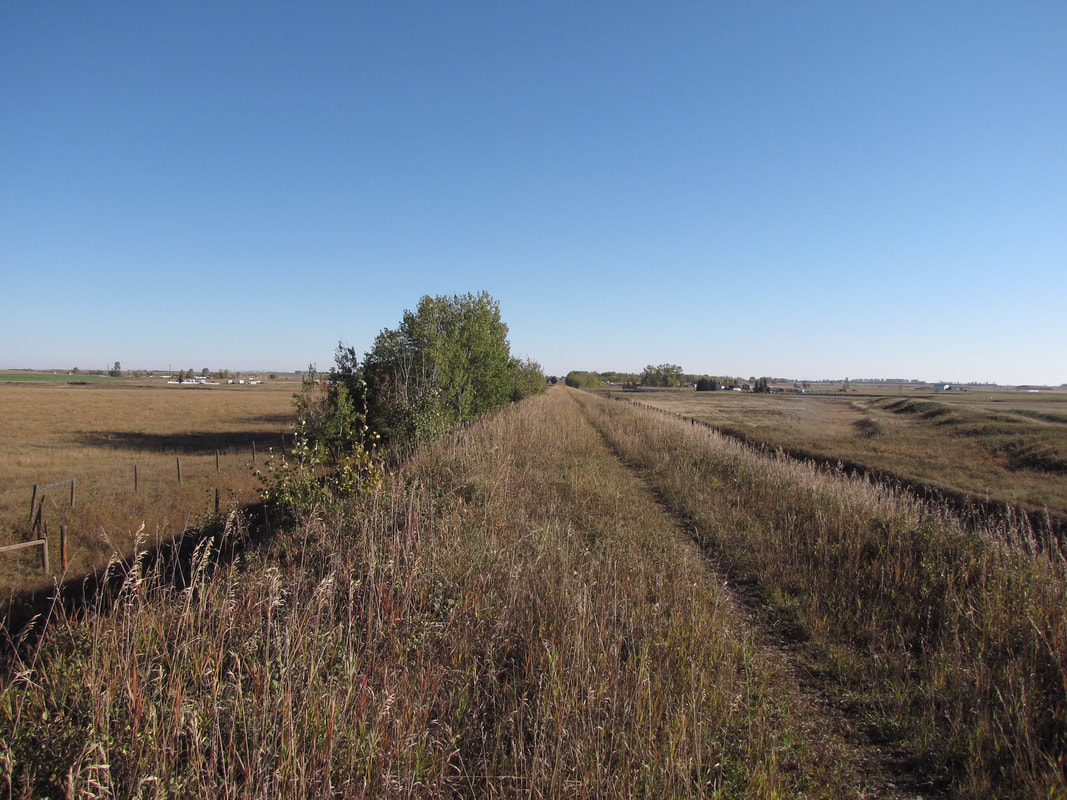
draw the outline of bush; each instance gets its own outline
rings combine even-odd
[[[429,439],[452,426],[474,418],[534,390],[535,383],[543,390],[545,380],[539,366],[530,361],[521,362],[511,357],[506,325],[501,321],[499,305],[486,291],[476,295],[422,297],[416,312],[406,311],[398,329],[383,329],[364,359],[363,374],[366,379],[369,423],[390,443],[398,444]]]
[[[298,415],[292,426],[294,441],[291,451],[276,460],[273,454],[268,463],[261,493],[262,499],[283,514],[294,517],[339,499],[351,499],[376,489],[384,478],[384,463],[377,450],[379,436],[368,427],[365,388],[351,350],[338,346],[337,365],[326,382],[320,379],[314,365],[310,366],[302,382],[301,391],[293,396]]]
[[[599,387],[602,382],[600,377],[595,373],[583,371],[572,371],[567,374],[565,381],[566,385],[575,388],[586,389]]]

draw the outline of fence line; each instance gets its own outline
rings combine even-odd
[[[46,574],[50,572],[47,523],[43,520],[43,505],[47,490],[70,483],[70,507],[74,509],[76,501],[76,478],[69,478],[45,485],[33,484],[30,513],[30,527],[37,529],[37,538],[22,542],[0,546],[0,554],[36,547],[41,547],[41,567]],[[63,570],[65,573],[68,565],[67,536],[67,525],[60,525],[60,556]],[[221,489],[215,486],[215,516],[221,516]],[[177,483],[181,485],[183,480],[180,456],[176,457]],[[139,466],[134,463],[134,492],[139,491]],[[251,444],[252,465],[257,462],[256,442],[252,439]],[[220,449],[215,449],[216,472],[220,472]],[[281,447],[284,452],[285,446],[285,434],[281,434]]]

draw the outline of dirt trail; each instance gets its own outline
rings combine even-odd
[[[896,800],[945,796],[944,792],[923,776],[905,751],[876,742],[865,728],[856,707],[829,669],[819,663],[819,653],[808,643],[798,625],[770,604],[760,586],[753,581],[739,580],[725,566],[725,558],[705,543],[710,539],[696,534],[692,522],[672,508],[663,494],[654,487],[644,469],[627,461],[612,445],[609,438],[583,410],[584,418],[600,435],[606,454],[624,466],[633,479],[635,493],[647,496],[662,511],[662,530],[690,540],[703,554],[712,579],[722,584],[746,631],[752,635],[780,682],[778,690],[786,696],[805,722],[795,734],[815,750],[833,752],[840,760],[841,775],[851,775],[855,796]]]

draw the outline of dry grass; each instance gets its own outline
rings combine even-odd
[[[163,566],[135,565],[115,602],[82,619],[58,617],[38,648],[13,665],[0,691],[0,784],[9,796],[150,797],[691,797],[748,798],[901,796],[867,760],[871,750],[831,734],[835,713],[812,702],[778,652],[767,649],[730,592],[736,578],[756,583],[769,606],[792,618],[812,666],[839,681],[871,734],[914,757],[913,772],[934,779],[925,789],[963,797],[1062,797],[1067,746],[1067,598],[1059,553],[1039,553],[1018,525],[969,530],[948,513],[864,481],[761,455],[700,426],[560,387],[476,422],[422,449],[365,504],[322,509],[232,563],[213,565],[218,540],[243,536],[239,516],[199,546],[189,582],[173,587]],[[730,585],[708,565],[724,564]]]
[[[996,388],[934,394],[904,387],[867,393],[759,395],[734,392],[696,392],[690,389],[646,390],[634,394],[615,390],[610,393],[701,421],[752,444],[778,448],[795,455],[868,467],[910,483],[934,487],[950,494],[1017,506],[1042,516],[1046,511],[1061,525],[1067,522],[1067,391],[1031,393]]]
[[[808,639],[811,659],[843,680],[874,736],[907,748],[936,784],[962,797],[1061,797],[1067,790],[1067,566],[1060,548],[1035,535],[1024,519],[1010,516],[975,527],[965,525],[944,507],[923,503],[870,481],[825,471],[791,459],[766,456],[685,420],[583,395],[583,407],[621,456],[642,469],[670,507],[690,521],[707,547],[729,564],[731,574],[755,582],[771,605],[798,624],[798,637]]]
[[[51,560],[57,578],[61,573],[57,532],[60,525],[69,526],[70,575],[82,574],[103,566],[116,552],[123,556],[132,552],[133,535],[143,524],[153,537],[168,538],[214,513],[215,487],[221,489],[221,503],[226,509],[255,499],[258,483],[250,468],[254,440],[262,458],[267,447],[278,447],[291,419],[291,385],[191,388],[120,382],[100,385],[74,386],[52,383],[0,384],[0,416],[5,434],[0,440],[0,544],[10,544],[36,535],[28,528],[33,487],[74,477],[76,486],[75,509],[70,509],[70,485],[50,490],[44,504],[44,517],[50,528]],[[37,548],[0,555],[0,586],[4,592],[37,588],[53,581],[41,573]],[[182,485],[177,484],[177,458],[181,457]],[[134,467],[138,472],[138,492],[134,491]],[[220,450],[219,469],[216,473],[216,449]]]
[[[182,591],[164,588],[144,570],[132,570],[113,609],[81,621],[59,620],[41,647],[16,668],[0,693],[0,783],[13,796],[262,797],[861,797],[863,781],[844,751],[828,740],[804,736],[804,710],[778,666],[767,658],[698,548],[663,512],[642,483],[612,457],[563,388],[489,417],[424,450],[366,507],[325,511],[229,567],[212,570],[208,539],[190,585]]]

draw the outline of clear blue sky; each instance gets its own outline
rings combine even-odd
[[[577,369],[639,371],[648,363],[676,362],[688,372],[805,378],[884,377],[1060,384],[1067,374],[1067,2],[501,2],[257,2],[7,2],[0,6],[0,367],[160,368],[301,369],[311,362],[327,368],[339,339],[363,352],[423,296],[487,290],[499,301],[515,355],[534,357],[550,375]]]

